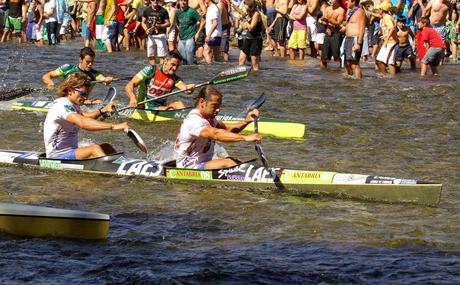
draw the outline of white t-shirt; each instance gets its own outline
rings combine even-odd
[[[54,13],[50,16],[46,18],[45,19],[45,23],[54,22],[56,22],[57,21],[56,6],[55,0],[50,0],[49,2],[45,3],[44,8],[44,12],[47,13],[51,12],[52,8],[54,8]]]
[[[71,103],[66,96],[55,100],[47,115],[44,125],[44,140],[47,157],[52,157],[58,154],[69,150],[78,148],[78,135],[79,127],[71,123],[66,120],[69,114],[74,113],[82,114],[80,107]]]
[[[210,32],[212,25],[212,20],[217,19],[218,24],[217,26],[211,35],[211,37],[221,37],[222,33],[222,27],[221,14],[219,9],[216,4],[212,3],[211,3],[209,7],[207,7],[205,26],[206,36],[208,33],[209,30]]]
[[[177,137],[175,147],[175,152],[177,153],[176,166],[180,168],[198,168],[201,163],[212,160],[215,142],[210,139],[203,138],[199,136],[203,128],[210,126],[215,128],[219,122],[215,119],[209,121],[202,116],[197,109],[193,109],[184,120],[181,126],[180,131]]]

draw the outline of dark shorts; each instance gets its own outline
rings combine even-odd
[[[222,38],[220,37],[211,37],[208,43],[206,44],[211,47],[216,47],[221,45],[221,42]]]
[[[344,42],[344,50],[345,60],[348,61],[352,61],[359,62],[360,60],[361,55],[362,51],[362,46],[361,49],[358,51],[353,51],[353,47],[355,43],[356,37],[345,37]]]
[[[195,43],[196,48],[201,47],[204,45],[206,35],[204,29],[203,29],[200,34],[196,42]]]
[[[323,60],[330,60],[333,56],[335,60],[339,60],[340,56],[340,47],[342,43],[342,34],[339,32],[335,32],[330,36],[326,35],[323,42],[321,58]]]
[[[271,26],[271,25],[275,19],[276,15],[276,11],[274,7],[270,7],[272,8],[267,8],[266,14],[267,18],[267,27]],[[269,34],[273,39],[275,35],[274,29],[272,29]]]
[[[119,35],[123,35],[124,33],[124,28],[125,22],[123,21],[117,21],[117,34]]]
[[[288,22],[287,18],[283,16],[276,19],[275,22],[274,28],[275,34],[274,39],[276,42],[281,44],[285,42],[287,38],[286,27],[287,29]]]
[[[253,39],[243,38],[241,42],[241,46],[240,48],[246,56],[260,56],[261,52],[262,52],[263,42],[262,38]]]
[[[423,59],[422,58],[422,63],[429,65],[438,66],[444,57],[445,51],[445,49],[441,48],[429,48],[426,53]]]
[[[402,61],[406,58],[413,57],[415,57],[415,55],[412,49],[411,45],[408,45],[403,47],[399,46],[396,46],[395,49],[395,60],[398,61]]]
[[[68,10],[70,12],[68,12],[72,19],[75,20],[76,20],[76,13],[74,11],[74,5],[70,6],[69,5]]]

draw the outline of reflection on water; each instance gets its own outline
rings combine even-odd
[[[291,167],[416,178],[445,183],[440,205],[436,208],[411,205],[395,205],[291,196],[284,194],[157,182],[142,178],[122,178],[89,174],[48,171],[27,168],[2,166],[0,201],[96,211],[110,214],[112,218],[109,237],[106,241],[94,242],[51,239],[25,239],[1,234],[0,280],[4,283],[64,283],[70,280],[77,283],[242,283],[387,283],[397,280],[401,283],[459,283],[460,222],[459,205],[460,126],[458,66],[449,65],[442,68],[440,76],[420,80],[418,74],[406,70],[394,80],[376,76],[371,64],[364,64],[364,79],[359,81],[345,78],[333,64],[328,72],[322,72],[309,57],[306,64],[276,60],[263,62],[264,70],[246,79],[219,86],[225,95],[223,109],[237,112],[250,100],[264,92],[270,97],[261,110],[264,116],[285,118],[306,123],[307,129],[305,139],[292,141],[268,138],[263,141],[265,151],[271,164]],[[77,46],[49,47],[41,48],[6,44],[0,51],[1,58],[15,57],[17,61],[0,61],[0,81],[3,87],[40,87],[40,75],[62,64],[79,61]],[[45,114],[8,111],[8,103],[1,102],[0,118],[1,122],[0,148],[44,151],[41,129]],[[130,125],[143,137],[151,151],[149,158],[170,159],[179,122],[169,122],[158,124],[130,121]],[[123,77],[135,74],[147,62],[141,52],[128,54],[97,55],[95,68],[107,74]],[[90,142],[108,141],[134,157],[144,157],[124,134],[109,132],[81,132],[81,139]],[[187,82],[203,82],[231,64],[213,66],[182,66],[178,74]],[[224,145],[229,155],[245,158],[255,157],[253,146],[241,143]],[[119,92],[118,100],[124,105],[129,102],[123,95],[123,81],[113,83]],[[27,97],[46,99],[53,93],[45,91]],[[108,87],[97,85],[93,94],[103,96]],[[176,97],[191,103],[190,96],[183,94]]]

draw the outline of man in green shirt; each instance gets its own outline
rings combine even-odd
[[[200,25],[201,17],[199,13],[194,9],[188,6],[188,0],[179,0],[179,9],[176,13],[176,17],[179,28],[179,39],[178,48],[181,55],[183,59],[184,64],[196,64],[194,55],[195,51],[195,42],[201,32]]]
[[[110,84],[114,78],[110,77],[104,77],[101,73],[97,71],[92,68],[94,62],[95,54],[93,50],[89,47],[85,47],[80,50],[80,60],[78,65],[72,64],[65,64],[61,66],[54,70],[48,72],[42,76],[42,82],[50,88],[54,87],[53,78],[60,77],[66,79],[69,75],[77,72],[81,72],[85,74],[93,81],[99,81],[105,84]]]

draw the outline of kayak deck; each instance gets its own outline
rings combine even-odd
[[[270,168],[279,176],[280,181],[275,183],[269,172],[254,160],[229,168],[210,170],[182,169],[175,167],[174,163],[163,163],[156,161],[150,161],[126,158],[120,153],[99,158],[80,160],[70,160],[48,159],[35,152],[0,150],[0,163],[28,165],[61,170],[81,171],[106,174],[150,177],[154,179],[176,182],[222,185],[233,187],[274,190],[305,196],[319,195],[340,198],[392,203],[410,203],[434,206],[439,203],[443,184],[422,182],[412,179],[407,179],[357,174],[351,174],[323,171],[313,171],[281,168],[277,167]]]

